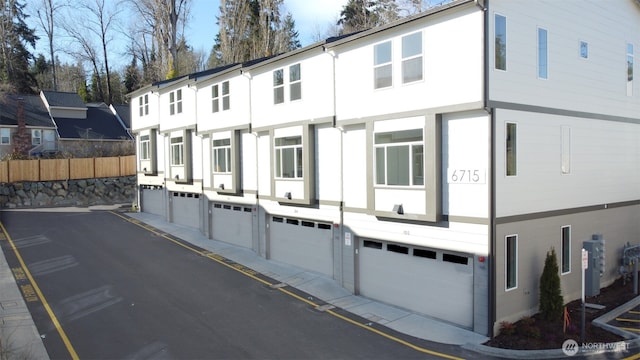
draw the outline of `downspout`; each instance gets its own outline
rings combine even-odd
[[[256,225],[257,229],[256,230],[258,235],[254,238],[257,238],[257,253],[264,258],[268,258],[267,249],[261,249],[261,243],[260,234],[264,233],[261,228],[261,214],[259,196],[259,168],[258,164],[259,148],[258,140],[259,138],[258,133],[253,131],[252,126],[253,121],[252,102],[252,77],[250,73],[240,70],[241,75],[242,75],[248,79],[249,105],[248,103],[249,117],[249,123],[248,130],[255,138],[255,152],[254,156],[256,193],[255,199]]]

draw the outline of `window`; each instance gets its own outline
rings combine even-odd
[[[284,73],[282,68],[273,72],[274,99],[274,104],[279,104],[284,102]]]
[[[547,30],[542,28],[538,28],[538,77],[541,79],[548,79],[548,49]]]
[[[178,166],[184,165],[184,147],[183,136],[178,136],[180,137],[175,137],[171,138],[170,142],[171,158],[171,165]]]
[[[148,95],[144,95],[139,98],[139,116],[141,117],[145,115],[148,115],[149,112]]]
[[[423,68],[422,45],[422,32],[418,32],[413,34],[402,37],[402,69],[403,83],[407,83],[422,80],[423,78]]]
[[[230,110],[230,95],[229,82],[227,81],[221,84],[222,92],[221,97],[220,94],[220,85],[216,84],[217,85],[212,86],[212,112],[215,113],[220,111],[220,96],[222,99],[222,110]]]
[[[570,174],[571,170],[571,129],[567,126],[563,126],[561,130],[561,137],[562,135],[561,144],[562,148],[561,161],[561,166],[562,174]]]
[[[140,138],[139,150],[140,160],[149,160],[150,158],[149,147],[150,149],[150,136],[148,135],[142,135]]]
[[[627,44],[627,96],[633,96],[633,69],[634,61],[633,48],[633,44],[628,43],[630,44]]]
[[[42,142],[42,131],[38,129],[34,129],[36,130],[32,130],[32,145],[40,145]]]
[[[513,123],[506,123],[506,176],[513,176],[517,175],[517,124]]]
[[[289,137],[275,138],[275,168],[276,178],[303,178],[303,157],[302,136],[291,136]]]
[[[290,100],[292,101],[301,99],[301,71],[300,64],[296,64],[289,67],[289,74]]]
[[[563,226],[561,230],[561,271],[563,275],[571,271],[571,226]]]
[[[221,139],[219,140],[213,140],[213,168],[215,173],[231,173],[231,143],[230,139]]]
[[[182,113],[182,90],[180,89],[169,94],[170,98],[170,115],[173,115],[177,113]]]
[[[588,59],[589,55],[589,50],[588,43],[585,41],[580,41],[580,57],[584,59]]]
[[[502,70],[506,70],[507,44],[506,21],[506,17],[496,14],[495,17],[495,69]]]
[[[375,147],[375,159],[376,185],[405,186],[411,186],[424,185],[424,174],[423,129],[414,129],[392,132],[376,133],[374,141]]]
[[[10,137],[11,133],[9,128],[4,128],[0,129],[0,145],[9,145],[10,143]]]
[[[374,88],[378,89],[392,86],[392,51],[391,40],[374,46]]]
[[[517,287],[517,262],[518,258],[517,247],[517,235],[511,235],[505,237],[505,289],[508,290],[513,289]]]

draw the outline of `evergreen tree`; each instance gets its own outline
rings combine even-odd
[[[138,68],[137,61],[137,57],[133,56],[132,62],[127,67],[125,70],[125,76],[124,85],[127,93],[129,93],[139,88],[140,88],[141,75]]]
[[[540,278],[539,299],[540,312],[543,317],[548,320],[560,320],[562,315],[563,303],[563,299],[561,292],[559,270],[556,253],[554,248],[551,249],[546,256],[543,272]]]
[[[87,87],[86,82],[83,78],[79,82],[77,92],[81,99],[86,103],[88,103],[92,101],[92,100]]]
[[[29,63],[33,59],[33,55],[27,50],[26,45],[30,45],[35,48],[35,43],[38,38],[34,33],[34,30],[29,28],[25,22],[27,16],[24,12],[25,5],[16,0],[0,0],[0,82],[8,84],[13,91],[20,93],[34,93],[32,86],[35,86],[35,79],[29,72]]]

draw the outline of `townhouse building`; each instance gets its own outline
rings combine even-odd
[[[636,1],[546,1],[528,2],[459,0],[379,28],[327,40],[284,54],[243,64],[234,64],[146,86],[132,93],[132,128],[138,143],[138,173],[140,210],[164,216],[167,220],[200,229],[208,237],[251,249],[261,256],[326,275],[351,292],[439,319],[490,336],[496,333],[501,321],[514,321],[537,312],[539,280],[547,251],[554,247],[558,255],[562,291],[566,302],[580,298],[581,248],[591,238],[603,239],[605,261],[599,284],[604,287],[617,279],[623,245],[640,242],[640,90],[634,78],[634,48],[640,45],[640,4]]]

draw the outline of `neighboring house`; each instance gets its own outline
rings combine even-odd
[[[18,130],[18,108],[21,106],[24,111],[27,132],[31,137],[31,149],[32,153],[39,153],[56,152],[58,149],[58,144],[56,140],[56,128],[39,96],[31,95],[4,95],[0,101],[0,159],[14,152],[14,136]]]
[[[501,321],[514,321],[538,311],[539,281],[547,251],[556,248],[565,303],[580,297],[581,247],[592,238],[606,239],[599,286],[605,286],[617,279],[623,245],[640,241],[640,90],[635,77],[634,48],[640,47],[640,3],[630,0],[607,4],[594,0],[578,2],[541,1],[536,4],[503,0],[480,1],[458,0],[386,26],[321,42],[293,52],[244,64],[237,64],[147,86],[131,94],[131,128],[137,139],[140,210],[158,214],[173,222],[195,227],[211,238],[251,249],[262,256],[330,276],[347,290],[491,336],[495,334]]]
[[[45,156],[61,152],[69,153],[75,156],[92,156],[100,153],[105,154],[124,152],[131,145],[133,138],[129,132],[130,122],[130,114],[129,105],[108,106],[103,103],[85,104],[77,93],[70,93],[47,91],[42,91],[39,96],[31,95],[7,95],[0,103],[0,159],[13,151],[12,139],[18,127],[17,110],[18,104],[21,103],[25,112],[26,126],[32,137],[32,147],[29,153],[32,156]]]

